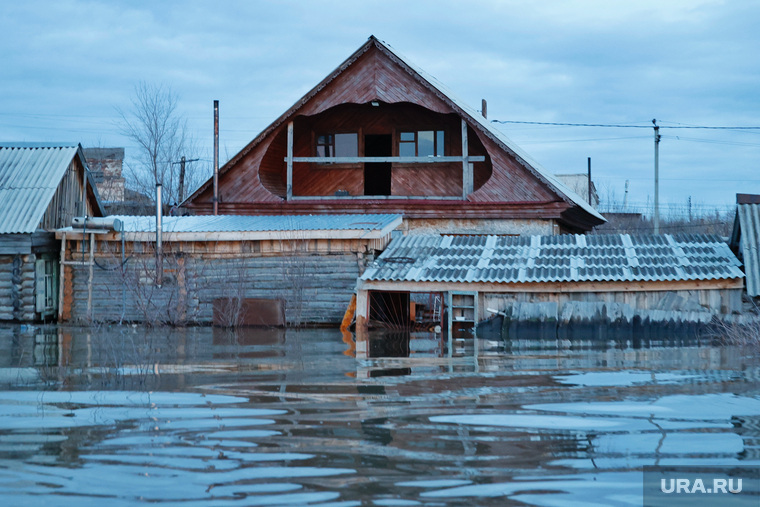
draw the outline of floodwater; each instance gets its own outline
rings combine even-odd
[[[466,340],[451,344],[434,335],[374,337],[366,347],[370,356],[408,356],[356,359],[353,340],[336,330],[243,330],[236,333],[218,329],[151,330],[129,327],[104,327],[96,329],[0,327],[0,505],[41,505],[114,506],[157,503],[163,506],[352,505],[404,506],[411,505],[641,505],[643,465],[759,465],[760,461],[760,363],[756,350],[697,342],[589,342]]]

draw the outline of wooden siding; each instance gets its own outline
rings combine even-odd
[[[0,255],[30,254],[32,250],[32,235],[28,234],[2,234],[0,237]]]
[[[243,257],[237,259],[165,258],[164,284],[159,288],[153,283],[154,261],[152,257],[132,258],[123,277],[119,270],[96,270],[93,286],[93,300],[92,316],[94,321],[118,321],[141,322],[184,324],[189,323],[211,323],[213,319],[213,300],[221,298],[285,299],[286,320],[292,324],[339,324],[352,296],[359,270],[356,255],[343,254],[324,256]],[[71,318],[83,321],[87,319],[88,267],[74,266]]]
[[[70,226],[75,216],[82,216],[83,178],[83,168],[78,157],[74,157],[66,171],[41,221],[41,228],[50,231],[60,228]],[[91,200],[87,198],[86,205],[86,214],[93,217],[95,208]]]
[[[332,80],[323,87],[315,98],[307,103],[299,110],[299,114],[312,115],[325,111],[335,106],[348,103],[365,104],[375,99],[388,103],[409,102],[418,104],[432,111],[449,114],[453,110],[444,100],[434,95],[417,79],[379,50],[376,46],[372,45],[368,50],[340,74],[340,78]]]
[[[339,324],[352,297],[357,279],[372,258],[371,252],[384,246],[387,239],[343,240],[329,239],[288,241],[282,240],[208,242],[165,242],[164,273],[162,287],[155,284],[156,263],[153,243],[127,242],[124,254],[127,259],[124,272],[120,268],[122,255],[120,241],[97,241],[92,289],[92,321],[119,321],[179,324],[207,324],[213,321],[213,300],[227,298],[284,299],[288,324]],[[88,321],[88,299],[89,265],[69,264],[66,268],[62,320]],[[67,241],[66,261],[82,262],[89,258],[81,252],[81,241]]]
[[[691,289],[624,291],[603,291],[567,293],[549,292],[480,293],[481,302],[479,320],[483,321],[492,316],[485,308],[490,308],[502,311],[512,303],[521,302],[531,303],[550,302],[556,302],[561,306],[566,303],[573,302],[599,302],[609,304],[616,303],[625,304],[634,309],[648,310],[661,309],[669,311],[683,311],[688,308],[697,307],[704,311],[724,315],[741,310],[741,290],[734,288],[715,288]],[[663,307],[665,302],[675,298],[690,303],[690,307]]]
[[[35,265],[36,257],[33,253],[29,255],[0,255],[0,321],[35,321]]]

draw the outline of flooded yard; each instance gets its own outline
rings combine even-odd
[[[374,337],[367,347],[371,359],[355,359],[353,341],[336,330],[243,330],[236,332],[207,328],[146,330],[132,327],[74,328],[0,327],[0,504],[5,505],[130,505],[155,502],[165,506],[290,505],[641,505],[643,465],[760,466],[760,361],[755,350],[696,341],[659,341],[591,342],[466,340],[451,344],[435,335]]]

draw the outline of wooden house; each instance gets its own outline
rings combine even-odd
[[[70,225],[75,216],[102,216],[102,208],[95,185],[90,177],[81,145],[76,143],[62,144],[38,143],[0,143],[0,320],[29,321],[52,318],[56,315],[59,272],[58,258],[60,247],[53,232],[59,228]]]
[[[403,215],[405,233],[498,234],[503,235],[581,233],[605,221],[588,203],[529,157],[479,113],[454,97],[446,88],[383,42],[371,36],[359,49],[248,144],[185,202],[185,206],[197,214],[318,214],[367,213]]]

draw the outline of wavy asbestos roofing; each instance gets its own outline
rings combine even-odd
[[[62,178],[80,148],[78,143],[0,143],[0,234],[23,233],[31,233],[36,230]]]
[[[185,216],[181,217],[167,216],[162,217],[162,231],[167,232],[181,233],[247,232],[277,232],[346,230],[371,232],[394,228],[401,222],[401,214],[375,214],[373,215],[277,215],[255,216],[221,215]],[[154,216],[111,216],[122,221],[124,232],[156,232],[156,220]]]
[[[545,282],[638,281],[665,281],[735,279],[743,277],[739,262],[727,245],[717,236],[692,234],[674,235],[576,235],[507,237],[503,236],[408,236],[394,239],[383,253],[360,278],[365,281],[454,282],[524,283]]]
[[[748,295],[753,297],[760,296],[760,204],[737,204],[737,213],[741,235],[740,239],[741,249],[746,277],[746,285]]]

